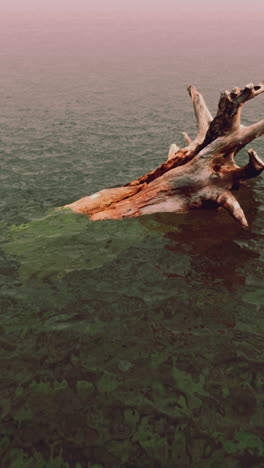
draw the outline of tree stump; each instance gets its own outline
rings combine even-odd
[[[91,220],[117,219],[140,216],[160,212],[173,212],[180,213],[207,206],[224,207],[243,228],[247,228],[248,224],[244,212],[231,191],[233,188],[237,188],[241,182],[259,175],[264,170],[264,163],[252,148],[248,151],[249,163],[242,167],[236,166],[235,157],[240,150],[254,139],[264,134],[264,120],[246,127],[241,124],[241,111],[244,104],[249,100],[264,92],[264,81],[258,85],[248,84],[243,89],[237,88],[222,93],[220,97],[217,114],[213,120],[202,95],[192,85],[187,88],[192,101],[197,122],[197,137],[193,140],[185,133],[186,146],[182,148],[173,143],[170,148],[167,161],[154,170],[127,184],[116,188],[105,189],[65,206],[74,212],[88,215]]]

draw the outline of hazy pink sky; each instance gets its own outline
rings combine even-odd
[[[63,13],[72,12],[77,14],[84,12],[95,12],[104,14],[113,13],[143,14],[145,16],[156,16],[160,14],[167,16],[171,14],[176,17],[180,14],[192,12],[199,15],[204,13],[208,16],[216,18],[220,11],[221,15],[232,15],[237,21],[250,17],[260,17],[264,12],[264,0],[250,0],[248,3],[243,0],[223,0],[219,1],[209,0],[121,0],[2,0],[0,6],[0,12],[32,12]]]

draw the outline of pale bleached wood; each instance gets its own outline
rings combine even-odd
[[[193,105],[196,118],[197,122],[197,134],[196,139],[197,143],[201,143],[204,139],[210,124],[213,119],[211,114],[207,106],[203,97],[199,91],[191,84],[187,89],[192,100]]]
[[[238,202],[230,190],[219,188],[216,192],[215,194],[213,191],[211,199],[215,201],[218,205],[224,207],[234,219],[240,223],[243,228],[247,228],[248,227],[248,223],[243,210]]]
[[[244,146],[249,143],[254,139],[263,135],[264,133],[264,120],[262,120],[248,127],[245,127],[241,129],[241,138],[243,145]]]
[[[169,160],[174,158],[176,153],[180,150],[180,147],[178,146],[174,143],[175,144],[171,144],[171,146],[170,146],[167,159]]]
[[[213,119],[201,94],[193,86],[187,87],[192,100],[197,122],[197,137],[193,140],[185,133],[186,147],[180,148],[175,144],[171,145],[168,156],[168,160],[152,171],[125,185],[117,188],[105,189],[65,206],[77,213],[87,214],[92,220],[113,219],[118,219],[126,217],[133,217],[160,212],[184,212],[205,206],[210,202],[215,206],[223,206],[245,229],[248,225],[244,212],[231,192],[233,186],[237,187],[241,181],[257,176],[264,170],[264,163],[254,150],[249,150],[249,163],[242,167],[238,167],[235,162],[235,156],[243,147],[254,139],[264,134],[264,120],[247,127],[241,126],[241,109],[246,102],[264,92],[264,83],[255,86],[251,84],[242,89],[236,88],[221,94],[216,117]]]
[[[190,145],[192,143],[192,139],[190,137],[187,132],[182,132],[182,134],[187,145]]]

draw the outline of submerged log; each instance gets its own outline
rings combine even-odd
[[[105,189],[65,206],[74,212],[88,215],[91,220],[118,219],[143,215],[160,212],[185,212],[193,209],[209,206],[218,207],[222,205],[245,229],[248,225],[244,212],[232,193],[232,188],[237,187],[243,181],[257,176],[264,170],[264,163],[252,148],[248,151],[249,163],[242,167],[237,166],[235,162],[235,156],[242,148],[256,138],[264,134],[264,120],[246,127],[241,124],[241,111],[244,104],[249,100],[264,92],[264,81],[258,85],[248,84],[243,89],[237,88],[222,93],[219,102],[217,115],[213,119],[201,94],[192,86],[187,87],[191,97],[197,122],[197,135],[193,141],[185,132],[184,137],[187,145],[181,148],[175,144],[170,145],[167,161],[154,170],[127,184],[116,188]]]

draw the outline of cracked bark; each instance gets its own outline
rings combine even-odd
[[[184,212],[197,208],[202,208],[212,201],[215,206],[223,206],[245,229],[248,225],[244,212],[230,190],[242,181],[258,176],[264,170],[264,163],[257,155],[253,149],[248,150],[249,163],[242,167],[238,167],[235,162],[235,156],[243,147],[254,139],[264,134],[264,119],[248,127],[241,126],[241,111],[244,104],[249,100],[264,92],[264,82],[254,86],[251,82],[242,89],[236,88],[221,94],[217,113],[213,120],[202,95],[192,85],[187,88],[192,101],[197,122],[197,135],[193,141],[184,131],[183,133],[187,146],[181,148],[174,143],[170,147],[167,161],[161,164],[158,168],[127,184],[116,188],[105,189],[65,206],[74,212],[88,215],[92,220],[113,219],[132,217],[159,212]]]

